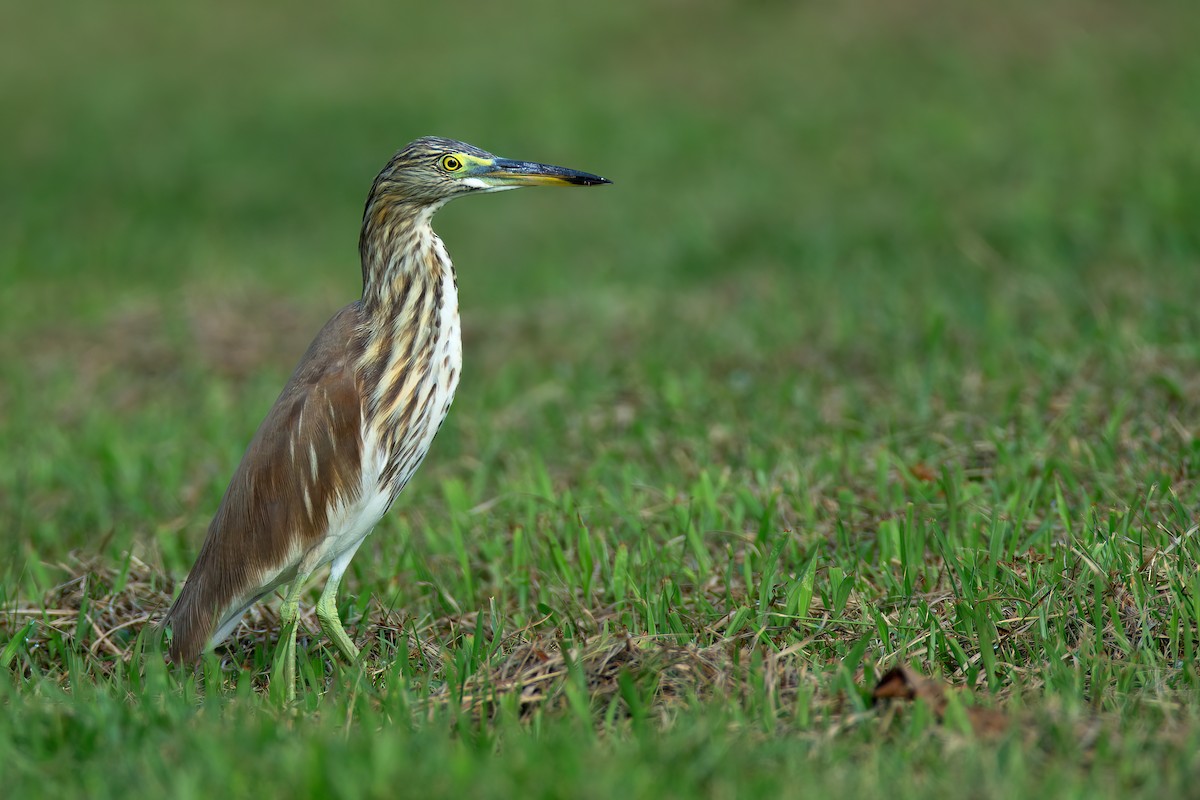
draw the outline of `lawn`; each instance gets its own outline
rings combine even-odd
[[[5,796],[332,797],[1188,797],[1200,775],[1200,55],[1200,19],[1191,0],[681,4],[237,4],[223,1],[179,8],[87,3],[17,4],[0,29],[0,659],[0,772]],[[312,611],[321,582],[305,596],[299,700],[283,706],[266,691],[279,599],[254,610],[233,638],[194,669],[164,667],[147,637],[190,565],[241,452],[316,330],[360,290],[357,232],[369,183],[397,147],[426,133],[460,138],[505,156],[563,164],[612,178],[605,189],[517,192],[453,203],[434,222],[458,268],[466,366],[454,407],[424,466],[350,566],[340,599],[341,617],[367,657],[351,666],[320,638]],[[882,675],[902,666],[917,699],[874,700]]]

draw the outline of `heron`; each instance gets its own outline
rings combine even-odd
[[[328,577],[315,608],[322,632],[351,664],[360,653],[342,626],[335,605],[339,584],[356,551],[405,487],[425,457],[453,402],[461,372],[462,350],[456,273],[443,243],[430,226],[433,216],[446,202],[462,196],[532,186],[594,186],[611,182],[597,175],[547,164],[501,158],[470,144],[438,137],[423,137],[398,150],[374,180],[366,200],[359,240],[363,287],[361,297],[338,311],[318,333],[250,442],[226,490],[183,587],[161,623],[168,634],[168,655],[174,663],[192,662],[227,638],[251,605],[286,586],[279,614],[281,628],[271,670],[272,694],[281,682],[286,700],[295,698],[298,609],[302,590],[313,573],[328,565]]]

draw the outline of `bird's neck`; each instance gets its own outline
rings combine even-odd
[[[431,219],[439,206],[409,204],[399,200],[383,200],[372,203],[365,213],[359,243],[363,277],[362,305],[369,318],[381,320],[402,312],[414,293],[433,289],[440,281],[443,273],[453,267],[440,240],[432,230]]]
[[[378,410],[389,410],[396,400],[412,395],[408,382],[425,371],[415,368],[432,359],[442,340],[448,337],[458,341],[457,286],[452,264],[442,243],[429,225],[436,208],[425,206],[411,209],[395,204],[367,210],[360,240],[364,285],[361,303],[365,325],[365,346],[360,366],[367,383],[367,393]]]

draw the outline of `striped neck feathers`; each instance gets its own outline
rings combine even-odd
[[[438,206],[408,206],[398,202],[368,206],[360,240],[364,285],[361,303],[365,321],[363,348],[357,367],[364,380],[363,389],[368,400],[369,416],[390,419],[405,416],[417,394],[417,387],[431,372],[424,367],[433,361],[436,344],[444,333],[446,315],[457,316],[456,292],[446,293],[446,286],[455,284],[452,263],[429,223]]]
[[[370,318],[391,317],[401,312],[415,290],[419,294],[439,286],[445,273],[454,269],[445,250],[431,226],[432,217],[444,203],[424,204],[389,197],[372,199],[364,215],[359,245],[363,279],[362,306]]]

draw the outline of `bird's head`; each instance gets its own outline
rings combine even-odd
[[[467,194],[498,191],[526,186],[587,186],[611,183],[607,179],[591,174],[558,166],[500,158],[477,147],[458,141],[435,137],[424,137],[414,141],[396,153],[377,177],[371,193],[373,199],[384,199],[436,207],[453,198]]]

